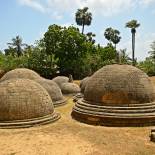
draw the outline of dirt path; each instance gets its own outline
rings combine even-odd
[[[122,128],[104,127],[87,125],[76,121],[72,119],[70,115],[73,103],[70,99],[68,104],[64,106],[55,109],[60,112],[62,116],[60,120],[52,124],[41,126],[25,129],[0,129],[0,155],[155,155],[155,143],[149,142],[149,135],[151,127],[139,128]]]

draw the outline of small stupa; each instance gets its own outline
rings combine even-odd
[[[9,79],[11,80],[6,80],[0,83],[0,128],[14,128],[29,127],[37,125],[50,123],[55,121],[59,119],[60,118],[59,114],[55,112],[52,100],[47,92],[41,85],[36,82],[32,80],[26,79]]]

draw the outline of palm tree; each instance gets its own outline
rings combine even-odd
[[[19,35],[17,36],[16,37],[12,39],[12,43],[8,43],[6,44],[11,45],[11,47],[16,49],[17,55],[18,57],[22,55],[22,46],[24,46],[28,44],[24,44],[22,43],[22,39]]]
[[[120,42],[121,38],[119,35],[120,35],[120,32],[117,30],[110,27],[106,29],[104,35],[105,37],[109,42],[111,45],[111,41],[115,46],[115,50],[116,48],[116,44],[118,44]]]
[[[125,26],[126,26],[126,27],[131,29],[132,37],[132,63],[134,67],[135,64],[135,41],[136,27],[137,29],[140,25],[141,24],[136,21],[138,20],[132,20],[128,22],[127,22]]]
[[[82,35],[84,32],[84,27],[85,25],[89,26],[91,24],[92,18],[92,13],[88,12],[88,7],[84,7],[83,9],[78,9],[75,15],[75,19],[77,24],[78,25],[82,26]]]
[[[118,30],[114,29],[113,30],[113,34],[111,40],[115,46],[115,50],[116,48],[116,44],[118,44],[120,42],[121,38],[119,35],[120,35],[120,32]]]
[[[111,39],[113,35],[113,28],[110,27],[106,29],[104,33],[105,38],[109,41],[110,45],[112,41]]]

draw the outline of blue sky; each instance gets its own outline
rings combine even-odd
[[[64,26],[68,26],[72,24],[76,26],[74,17],[75,13],[78,8],[83,8],[84,6],[88,6],[90,11],[92,12],[93,18],[91,26],[87,26],[85,29],[85,32],[92,32],[96,34],[96,42],[101,44],[105,46],[107,42],[104,37],[104,30],[108,27],[112,27],[119,30],[121,34],[122,39],[118,46],[118,49],[127,48],[127,53],[131,56],[131,34],[130,29],[125,28],[125,23],[132,19],[136,19],[142,25],[137,29],[136,40],[136,56],[139,60],[143,60],[147,56],[150,49],[150,45],[155,39],[155,0],[1,0],[0,5],[0,20],[1,18],[0,27],[0,50],[7,48],[7,42],[10,42],[13,37],[20,35],[23,39],[23,43],[33,44],[37,40],[42,37],[47,30],[49,25],[54,24],[58,24]]]

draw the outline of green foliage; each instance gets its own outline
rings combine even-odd
[[[83,77],[90,75],[91,75],[96,71],[106,65],[112,64],[115,63],[115,58],[116,52],[114,48],[110,46],[102,47],[98,46],[94,46],[94,48],[93,52],[88,52],[86,58],[84,60],[83,71],[84,75]]]
[[[148,74],[150,76],[155,76],[155,64],[150,58],[146,58],[146,60],[144,61],[139,62],[138,67]]]
[[[96,36],[92,33],[89,33],[85,35],[80,33],[78,29],[72,26],[68,27],[68,28],[55,25],[50,25],[52,26],[49,26],[48,30],[45,34],[43,40],[45,46],[45,50],[46,54],[50,57],[52,57],[52,61],[56,59],[55,64],[57,68],[61,75],[67,75],[72,74],[74,78],[81,78],[90,74],[91,74],[103,66],[103,65],[112,63],[114,61],[116,54],[116,52],[113,46],[108,46],[104,48],[99,46],[97,46],[93,43],[96,41],[92,38]]]
[[[95,43],[95,39],[94,38],[96,35],[91,32],[89,32],[86,34],[87,40],[87,41],[92,43],[93,45]]]
[[[45,42],[45,48],[46,54],[52,58],[51,60],[55,59],[57,60],[55,63],[60,73],[61,74],[67,75],[72,74],[75,78],[79,73],[76,72],[81,71],[81,70],[80,66],[83,65],[83,59],[88,51],[88,50],[92,50],[92,43],[87,40],[86,36],[80,33],[78,29],[72,26],[68,27],[68,28],[55,25],[51,25],[50,27],[49,25],[48,31],[45,33],[43,41]]]
[[[155,64],[155,41],[153,41],[153,42],[150,47],[151,47],[151,51],[147,52],[150,54],[150,58],[152,59],[152,62],[153,60]]]
[[[131,64],[131,59],[126,52],[128,50],[124,49],[120,49],[119,52],[119,63],[122,64]]]
[[[36,47],[31,49],[27,52],[27,65],[26,67],[33,70],[37,72],[42,76],[48,78],[52,78],[52,75],[55,74],[56,70],[54,57],[52,60],[52,64],[51,61],[51,56],[47,55],[44,49],[39,49],[39,47]]]
[[[19,57],[15,57],[11,55],[5,56],[6,55],[1,56],[3,55],[0,56],[0,60],[1,64],[0,62],[0,68],[4,70],[6,72],[13,69],[17,68],[21,68],[22,66],[22,68],[26,66],[27,64],[27,58],[24,56]]]
[[[17,57],[17,54],[16,49],[9,46],[8,48],[4,50],[5,54],[5,55],[10,56],[8,55],[15,57]]]

